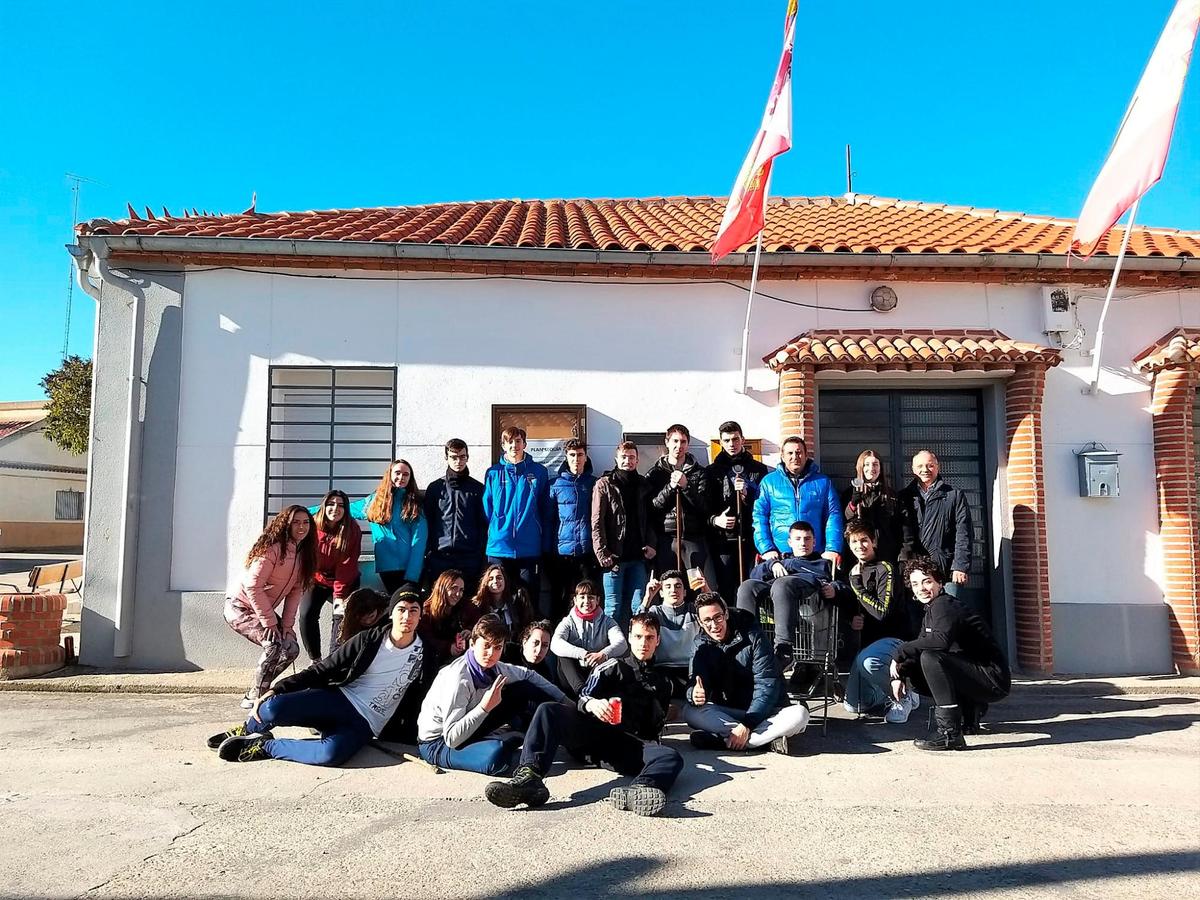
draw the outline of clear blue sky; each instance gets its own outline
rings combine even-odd
[[[240,212],[256,190],[262,211],[406,204],[468,199],[726,194],[758,124],[779,52],[785,0],[567,3],[562,2],[318,4],[0,4],[0,106],[7,124],[0,148],[0,316],[5,352],[0,368],[0,400],[34,399],[39,378],[60,361],[68,274],[71,198],[64,172],[78,172],[103,184],[84,184],[80,217],[122,217],[127,204]],[[899,3],[801,0],[794,68],[794,149],[777,163],[772,192],[802,196],[844,192],[844,144],[853,144],[857,192],[1070,217],[1076,216],[1169,11],[1171,0],[1128,2]],[[1141,223],[1200,230],[1200,89],[1191,73],[1165,176],[1141,204]],[[70,349],[85,357],[91,354],[93,301],[76,289]]]

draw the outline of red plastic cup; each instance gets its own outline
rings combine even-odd
[[[620,724],[622,719],[622,699],[618,697],[616,698],[611,698],[609,702],[613,712],[614,717],[613,724]]]

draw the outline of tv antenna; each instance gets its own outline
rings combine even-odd
[[[73,295],[73,287],[75,282],[74,269],[75,264],[73,259],[69,264],[65,320],[62,354],[63,362],[67,359],[69,348],[69,342]],[[64,174],[71,183],[71,190],[73,197],[72,241],[75,236],[75,229],[78,223],[78,214],[81,183],[88,183],[103,186],[101,182],[73,173],[68,172]]]

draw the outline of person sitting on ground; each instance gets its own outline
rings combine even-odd
[[[451,568],[441,572],[434,581],[420,623],[420,635],[428,651],[434,654],[440,664],[459,656],[465,651],[470,632],[463,624],[463,598],[465,591],[465,579],[459,570]]]
[[[654,815],[664,808],[667,793],[684,767],[680,753],[658,742],[664,725],[671,694],[669,680],[653,662],[659,634],[658,619],[645,613],[632,616],[630,627],[631,657],[604,661],[592,671],[575,707],[557,703],[543,703],[534,714],[513,779],[490,783],[484,791],[489,802],[508,809],[523,804],[532,807],[543,805],[550,797],[543,781],[552,765],[560,743],[577,759],[589,758],[622,774],[633,776],[631,784],[612,789],[608,799],[618,809],[645,816]]]
[[[495,614],[502,620],[511,633],[519,634],[535,618],[533,608],[525,588],[516,581],[509,578],[503,565],[499,563],[493,563],[486,566],[475,593],[463,607],[460,616],[463,628],[470,631],[482,615]]]
[[[1007,696],[1011,687],[1011,676],[1007,660],[983,618],[945,591],[946,575],[940,564],[926,556],[907,561],[905,573],[916,600],[926,607],[920,634],[915,640],[903,643],[894,651],[890,668],[893,697],[901,699],[905,677],[921,693],[934,698],[937,735],[931,739],[917,739],[914,744],[918,749],[936,751],[965,749],[964,733],[977,734],[989,704]]]
[[[730,610],[718,593],[706,592],[697,599],[696,606],[702,631],[691,665],[691,679],[683,718],[694,731],[690,736],[691,743],[699,749],[757,749],[767,747],[786,756],[792,752],[792,738],[806,729],[809,713],[807,706],[790,704],[770,641],[758,628],[753,614],[739,609]]]
[[[628,648],[625,636],[616,622],[601,610],[599,590],[594,582],[584,579],[575,586],[573,609],[559,623],[555,629],[550,648],[558,660],[558,668],[564,690],[574,698],[588,678],[589,670],[609,659],[615,659],[624,655]]]
[[[416,713],[436,670],[431,656],[426,654],[417,632],[422,603],[416,594],[402,593],[396,600],[390,619],[356,634],[332,654],[280,682],[257,699],[247,721],[209,739],[208,744],[225,761],[245,762],[271,758],[324,766],[340,766],[373,738],[410,743],[416,739]],[[320,734],[319,739],[274,739],[272,728],[285,726],[314,727]],[[375,606],[386,606],[389,600],[381,594],[373,602]]]
[[[337,628],[331,637],[331,653],[361,632],[375,625],[388,616],[391,607],[396,598],[390,599],[380,592],[369,589],[359,589],[350,593],[344,602],[342,615],[337,617],[336,624]]]
[[[919,694],[914,690],[904,689],[899,700],[893,698],[890,688],[889,664],[895,650],[915,633],[915,614],[919,609],[900,588],[894,564],[878,557],[874,533],[862,519],[850,519],[844,533],[849,549],[857,561],[848,574],[851,598],[850,623],[851,633],[860,635],[860,650],[852,663],[844,701],[845,709],[858,715],[883,708],[885,721],[894,724],[906,723],[912,710],[919,708]]]
[[[523,666],[535,672],[551,683],[561,687],[556,658],[550,651],[554,625],[548,619],[540,619],[529,624],[520,635],[519,643],[507,642],[501,661],[514,665]]]
[[[824,650],[822,642],[827,636],[829,603],[837,595],[831,560],[816,551],[814,528],[807,521],[795,521],[789,528],[787,542],[791,553],[775,559],[765,560],[753,569],[750,577],[738,589],[737,608],[753,613],[757,620],[759,608],[770,600],[774,621],[774,651],[783,672],[792,664],[796,630],[799,619],[804,619],[814,633],[813,650]],[[823,669],[819,664],[803,663],[797,665],[791,681],[802,693],[811,693]]]
[[[565,701],[566,697],[560,689],[529,669],[501,662],[501,655],[511,632],[499,617],[488,613],[474,625],[468,650],[438,673],[422,705],[418,720],[418,753],[427,763],[447,769],[457,769],[495,776],[510,771],[514,756],[524,737],[524,731],[537,705],[550,700]]]
[[[655,657],[656,668],[671,679],[674,699],[684,699],[688,684],[690,663],[701,630],[694,603],[687,599],[687,590],[683,573],[674,568],[663,573],[660,579],[651,579],[647,585],[645,595],[647,602],[659,597],[661,601],[642,609],[656,618],[660,626],[658,648]]]

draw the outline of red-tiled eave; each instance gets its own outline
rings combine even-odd
[[[1200,327],[1179,327],[1168,333],[1134,357],[1134,367],[1144,372],[1156,372],[1170,368],[1183,368],[1200,366]]]
[[[1030,343],[1015,341],[995,330],[975,329],[840,329],[808,331],[794,338],[763,358],[766,364],[776,370],[792,366],[812,365],[816,370],[923,371],[931,369],[968,370],[1010,369],[1019,364],[1057,365],[1061,359],[1059,351]]]
[[[4,421],[0,421],[0,440],[14,434],[40,421],[41,417],[34,419],[27,419]]]
[[[78,225],[79,236],[121,235],[202,238],[251,238],[296,241],[334,241],[610,251],[675,251],[706,254],[724,213],[725,199],[710,197],[673,197],[640,199],[507,200],[323,211],[262,213],[252,209],[238,215],[168,215],[153,218],[95,219]],[[1074,221],[986,209],[858,195],[771,198],[764,235],[764,252],[875,254],[1067,254]],[[1131,236],[1129,255],[1156,257],[1200,257],[1200,232],[1137,227]],[[1124,232],[1114,228],[1096,252],[1115,256]]]

